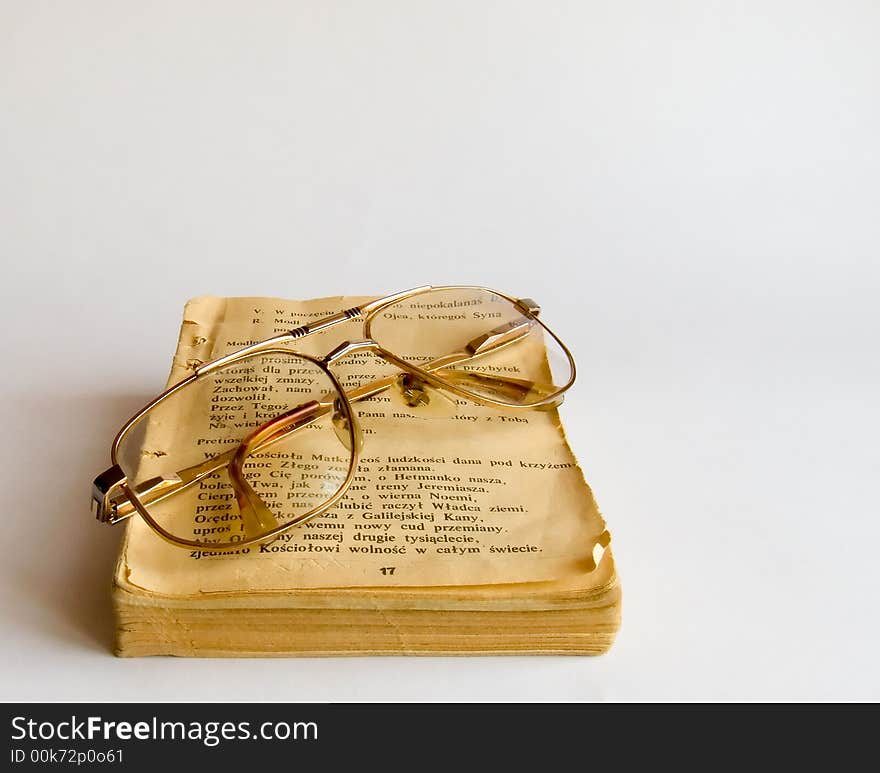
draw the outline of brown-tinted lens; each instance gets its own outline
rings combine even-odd
[[[322,369],[310,361],[290,353],[275,351],[251,356],[203,376],[156,405],[123,437],[118,452],[119,463],[138,499],[154,522],[177,540],[224,547],[255,539],[302,517],[337,494],[347,479],[352,459],[353,427],[340,435],[333,420],[342,405],[333,383]],[[241,446],[250,437],[249,446]]]
[[[421,367],[429,367],[443,380],[472,395],[511,405],[532,405],[540,403],[570,383],[573,374],[571,362],[563,347],[540,321],[528,315],[511,301],[491,291],[474,288],[442,288],[421,293],[381,309],[370,321],[369,333],[382,347],[406,361]]]

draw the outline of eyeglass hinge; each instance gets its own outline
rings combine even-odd
[[[111,498],[111,492],[126,480],[126,475],[118,465],[113,465],[95,478],[92,488],[91,510],[99,522],[112,524],[116,522],[116,514],[117,502]]]
[[[540,306],[537,302],[530,298],[522,298],[517,300],[515,305],[524,312],[532,316],[538,316],[541,310]]]

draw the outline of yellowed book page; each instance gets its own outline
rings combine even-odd
[[[355,484],[334,509],[263,544],[252,545],[233,553],[210,552],[210,539],[225,539],[240,521],[235,502],[208,477],[165,501],[186,522],[186,538],[206,541],[205,549],[185,549],[165,542],[139,517],[130,518],[116,582],[128,590],[171,596],[285,592],[295,589],[479,586],[514,583],[560,582],[587,586],[608,539],[603,519],[564,436],[557,410],[506,412],[457,399],[442,416],[407,406],[394,389],[353,404],[363,428],[364,443]],[[304,301],[257,298],[201,298],[188,302],[169,385],[187,376],[201,363],[369,299],[358,297],[338,297]],[[273,372],[244,374],[224,392],[206,398],[206,390],[184,390],[176,395],[175,421],[146,422],[141,464],[168,464],[168,453],[183,442],[196,448],[215,448],[223,422],[233,421],[244,402],[265,404],[264,418],[295,407],[299,398],[296,371],[281,356]],[[289,349],[322,356],[342,341],[363,338],[363,321],[353,320],[286,345]],[[347,390],[396,370],[370,356],[349,358],[331,366]],[[309,487],[309,441],[319,434],[302,432],[302,452],[281,485]],[[268,472],[251,471],[280,520],[293,488],[276,495]]]

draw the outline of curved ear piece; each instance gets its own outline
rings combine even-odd
[[[359,425],[355,422],[352,433],[351,423],[347,414],[344,409],[340,397],[334,399],[334,406],[332,418],[332,423],[335,434],[339,440],[347,450],[352,451],[352,436],[354,437],[355,449],[359,453],[363,446],[363,436]]]
[[[427,383],[419,377],[411,373],[404,372],[397,377],[391,391],[394,396],[417,415],[427,418],[442,418],[454,415],[457,411],[457,406],[453,397]]]

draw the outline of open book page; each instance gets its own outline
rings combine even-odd
[[[116,579],[120,587],[170,596],[283,592],[291,589],[478,586],[549,582],[587,586],[608,541],[605,524],[565,439],[556,409],[506,412],[455,398],[441,414],[408,406],[394,389],[353,404],[363,428],[364,443],[354,485],[332,510],[263,544],[253,545],[232,553],[212,553],[208,545],[213,537],[223,538],[241,524],[234,498],[219,491],[217,472],[163,502],[185,526],[186,538],[207,541],[206,549],[186,549],[164,542],[140,516],[131,517]],[[265,408],[263,415],[296,408],[303,374],[279,354],[277,367],[265,366],[240,376],[215,394],[203,389],[182,390],[176,397],[174,421],[146,422],[140,448],[142,466],[166,464],[181,444],[215,454],[226,427],[245,415],[244,404]],[[339,297],[305,301],[271,299],[201,297],[188,303],[169,383],[177,383],[203,362],[367,300],[359,297]],[[317,431],[303,431],[289,441],[282,486],[314,490]],[[343,340],[362,338],[362,320],[353,320],[286,345],[292,350],[322,356]],[[347,391],[376,377],[399,371],[370,356],[355,356],[330,366]],[[281,521],[294,498],[293,489],[275,493],[276,481],[255,462],[247,473]],[[492,373],[490,358],[483,370]]]

